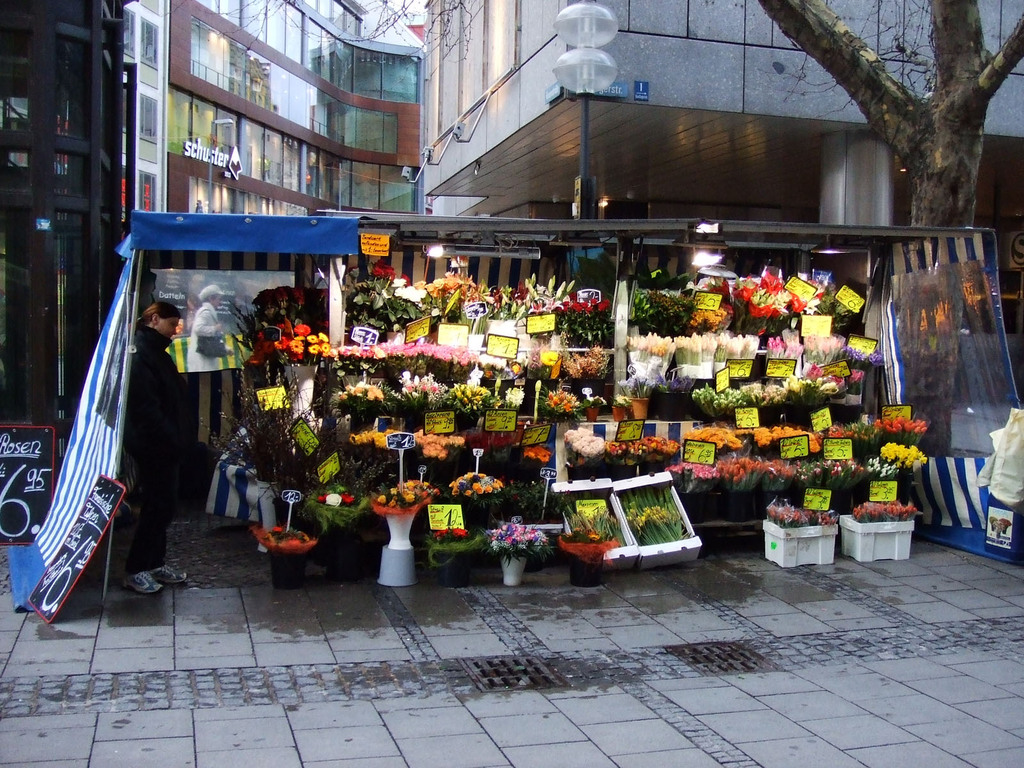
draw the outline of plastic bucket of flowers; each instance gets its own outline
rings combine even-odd
[[[909,559],[911,540],[918,511],[913,505],[896,502],[869,502],[855,506],[851,515],[843,515],[838,519],[841,530],[841,553],[859,562],[869,562],[889,559],[894,560]]]
[[[276,589],[300,589],[304,583],[307,554],[317,543],[316,539],[301,531],[285,526],[276,526],[268,530],[255,524],[250,529],[254,536],[267,550],[270,556],[272,586]]]

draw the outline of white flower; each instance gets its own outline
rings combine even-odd
[[[341,505],[342,499],[340,494],[334,493],[326,495],[324,503],[329,506],[336,507]]]
[[[425,290],[411,286],[396,287],[394,295],[398,297],[418,305],[422,303],[427,294]]]
[[[506,391],[504,397],[505,403],[511,407],[517,409],[521,406],[525,396],[525,391],[521,388],[513,387]]]

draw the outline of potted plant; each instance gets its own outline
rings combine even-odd
[[[830,564],[834,561],[835,539],[838,532],[837,515],[831,511],[820,512],[782,503],[770,505],[767,509],[767,519],[762,523],[765,539],[765,558],[783,567],[790,567],[807,564]]]
[[[591,396],[583,398],[580,404],[588,422],[596,422],[599,418],[601,409],[608,403],[602,396]]]
[[[356,529],[366,520],[369,509],[369,498],[357,498],[344,483],[332,482],[305,499],[303,505],[299,510],[299,516],[317,532],[318,541],[317,550],[313,555],[315,560],[320,552],[320,560],[325,567],[327,580],[343,582],[356,581],[362,576],[362,541]]]
[[[363,326],[376,329],[383,334],[402,332],[407,324],[423,315],[422,303],[427,291],[410,286],[406,278],[398,276],[391,265],[381,260],[369,267],[368,273],[351,272],[347,280],[346,317],[348,328]]]
[[[389,541],[382,554],[379,583],[386,586],[408,586],[415,583],[415,570],[412,545],[409,536],[415,516],[439,493],[431,484],[416,480],[408,480],[401,484],[380,489],[371,500],[371,509],[386,520],[389,528]]]
[[[656,383],[656,378],[645,375],[636,374],[618,383],[622,392],[630,398],[630,406],[633,419],[647,419],[650,395]]]
[[[861,562],[890,559],[897,560],[909,558],[912,534],[915,524],[915,516],[920,513],[914,505],[895,502],[868,502],[854,506],[851,515],[844,515],[839,518],[842,554]]]
[[[607,507],[599,508],[589,507],[582,511],[578,507],[566,515],[565,530],[557,539],[557,546],[569,559],[569,573],[570,583],[575,586],[591,587],[600,585],[605,554],[619,546],[616,527],[612,523]]]
[[[631,407],[632,399],[628,394],[620,393],[613,397],[611,406],[612,416],[616,422],[624,420],[631,414]]]
[[[286,525],[267,528],[254,524],[250,529],[254,536],[270,555],[272,584],[275,589],[300,589],[304,582],[307,553],[316,545],[317,540],[304,532]]]
[[[488,551],[500,560],[503,576],[503,584],[507,586],[516,586],[521,584],[523,572],[529,560],[542,562],[549,557],[553,550],[547,536],[541,531],[528,525],[516,523],[505,523],[498,527],[487,531]]]
[[[483,551],[487,545],[487,539],[482,530],[477,529],[472,531],[462,528],[448,528],[432,531],[425,539],[428,566],[436,570],[438,586],[456,588],[469,586],[472,562],[475,555]]]

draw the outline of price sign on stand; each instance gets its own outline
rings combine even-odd
[[[734,412],[735,416],[735,421],[737,428],[746,429],[755,429],[760,426],[759,413],[759,408],[755,407],[737,407]]]
[[[818,511],[828,511],[831,507],[831,499],[832,491],[828,489],[818,488],[806,488],[804,495],[803,506],[807,509]]]
[[[851,376],[851,371],[848,360],[844,359],[827,364],[821,368],[824,375],[840,378],[845,378]]]
[[[340,460],[337,452],[335,451],[323,462],[317,468],[317,475],[320,482],[325,483],[335,476],[340,470]]]
[[[424,477],[427,470],[427,465],[420,465],[416,468],[419,475],[419,480],[422,484],[424,481]]]
[[[551,333],[555,330],[556,324],[556,315],[553,313],[541,313],[543,314],[528,315],[526,318],[526,330],[527,334],[532,335]]]
[[[602,292],[598,289],[581,289],[577,291],[577,301],[582,303],[591,301],[600,302],[602,298]]]
[[[811,336],[817,336],[826,337],[832,335],[832,329],[833,317],[830,315],[801,315],[801,333],[804,337]]]
[[[291,528],[291,522],[294,505],[298,503],[303,497],[302,493],[297,490],[288,489],[281,492],[281,500],[288,504],[288,510],[285,528],[287,530]]]
[[[258,389],[255,392],[260,409],[266,411],[282,409],[288,407],[288,400],[286,391],[284,386],[276,386]]]
[[[461,529],[465,528],[463,517],[462,504],[429,504],[427,508],[430,530],[446,530],[454,528]]]
[[[644,420],[623,420],[618,423],[615,438],[615,442],[630,442],[640,440],[643,436],[643,432],[645,423]]]
[[[308,456],[312,455],[320,445],[320,442],[309,423],[300,418],[291,427],[291,434],[297,445],[304,454]]]
[[[453,434],[456,430],[456,417],[454,409],[445,411],[429,411],[425,413],[424,434]]]
[[[33,541],[49,511],[53,493],[54,427],[0,426],[0,544],[21,544]]]
[[[836,300],[855,313],[859,312],[865,303],[865,299],[852,289],[845,285],[836,292]]]
[[[877,349],[878,343],[877,339],[861,336],[854,334],[850,334],[847,341],[847,346],[866,355],[871,355]]]
[[[823,458],[827,460],[853,460],[853,442],[851,438],[823,438]]]
[[[716,460],[716,451],[717,447],[714,442],[693,440],[689,440],[683,439],[683,462],[707,465],[714,465]]]
[[[869,482],[869,493],[868,500],[872,502],[892,502],[897,500],[897,481],[893,480],[874,480]]]
[[[727,368],[730,378],[743,379],[747,379],[752,378],[754,359],[729,359],[727,362]]]
[[[379,339],[379,333],[376,329],[364,326],[354,326],[351,330],[349,335],[352,343],[361,346],[372,346],[377,344]]]
[[[483,456],[484,450],[483,448],[472,448],[472,454],[475,460],[475,465],[474,472],[479,474],[479,459]]]
[[[549,440],[553,424],[540,424],[536,425],[527,426],[524,430],[520,445],[522,447],[537,445],[545,445]]]
[[[714,292],[702,291],[695,292],[695,306],[697,310],[712,311],[717,311],[721,306],[723,294]]]
[[[405,343],[412,343],[420,339],[425,338],[430,334],[430,317],[426,316],[411,322],[406,325],[405,338]]]
[[[718,394],[730,388],[730,371],[728,366],[718,371],[715,375],[715,389]]]
[[[899,404],[882,406],[881,411],[882,418],[889,419],[902,418],[909,419],[913,419],[913,409],[911,405]]]
[[[786,282],[784,286],[789,292],[806,302],[815,296],[818,290],[816,286],[796,276],[792,276]]]
[[[487,334],[485,348],[488,355],[505,359],[512,359],[517,356],[519,347],[519,338],[492,334]]]
[[[540,476],[545,482],[545,487],[541,510],[546,509],[546,501],[551,481],[557,477],[557,471],[551,467],[542,467],[540,470]]]
[[[404,432],[397,432],[386,435],[386,444],[388,449],[398,451],[399,456],[398,487],[404,489],[404,452],[415,447],[415,438],[412,433]]]
[[[463,311],[467,318],[471,320],[475,320],[483,317],[487,315],[487,305],[483,302],[478,301],[468,303],[463,307]]]
[[[467,347],[469,342],[469,335],[470,329],[469,325],[453,323],[440,323],[438,326],[437,342],[439,346],[462,347]]]
[[[513,409],[492,409],[485,411],[483,428],[485,432],[510,433],[516,431],[517,421],[517,411]]]
[[[771,358],[766,361],[765,368],[765,378],[788,378],[795,375],[797,360],[788,358]]]
[[[783,459],[791,459],[805,457],[809,455],[809,436],[805,434],[793,436],[779,439],[780,457]]]
[[[812,430],[819,432],[826,430],[832,426],[831,410],[826,406],[818,410],[814,411],[810,414],[811,426]]]

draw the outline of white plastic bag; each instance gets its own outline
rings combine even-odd
[[[1024,410],[1012,408],[1005,428],[991,433],[994,451],[988,459],[978,477],[979,486],[988,487],[990,494],[1006,506],[1018,512],[1024,512]]]

